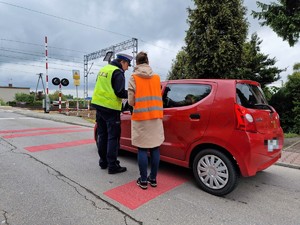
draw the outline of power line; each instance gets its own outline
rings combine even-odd
[[[14,64],[28,66],[43,68],[46,66],[42,66],[30,64],[26,64],[15,62],[14,63]],[[66,69],[53,67],[48,68],[51,69],[58,70],[69,71],[70,71],[70,69]],[[0,62],[6,63],[10,63],[12,62],[8,62],[6,61],[0,60]],[[75,66],[74,66],[73,68],[80,68]]]
[[[33,72],[28,71],[24,70],[26,71],[22,70],[17,70],[9,68],[9,69],[4,68],[0,68],[0,70],[4,70],[12,72],[16,72],[20,73],[19,72],[26,73],[30,73],[31,74],[36,72],[31,71]]]
[[[3,38],[0,39],[1,41],[14,42],[24,44],[37,46],[42,47],[44,47],[44,45],[32,43],[20,41],[7,39]],[[82,53],[86,54],[87,52],[76,50],[69,49],[60,47],[48,46],[48,48],[50,48],[62,50],[71,51],[75,52]]]
[[[44,53],[38,52],[34,52],[32,51],[28,53],[27,54],[28,50],[27,52],[23,52],[21,49],[13,48],[5,47],[7,48],[0,47],[0,50],[6,51],[7,52],[23,54],[35,56],[40,57],[44,57]],[[58,60],[71,62],[78,63],[83,63],[83,61],[75,61],[74,59],[82,60],[82,58],[72,56],[72,58],[73,60],[68,59],[70,57],[69,55],[65,55],[61,54],[51,53],[51,57],[50,55],[49,58]],[[54,56],[56,56],[69,57],[66,59],[64,58],[53,57]],[[34,44],[35,45],[41,46],[42,45]],[[35,54],[29,54],[31,53],[37,53]],[[29,44],[30,43],[25,43],[27,44]],[[56,48],[59,49],[61,48]],[[22,42],[24,43],[26,42]],[[32,44],[31,42],[30,44]],[[44,47],[43,45],[42,47]],[[76,51],[75,49],[74,51]]]
[[[82,60],[81,62],[68,59],[64,59],[55,57],[53,57],[52,56],[47,58],[52,59],[49,61],[53,64],[68,66],[72,67],[72,65],[68,65],[59,63],[53,61],[51,60],[65,61],[72,63],[79,64],[83,64]],[[13,56],[7,55],[1,55],[0,53],[0,57],[4,57],[8,58],[24,60],[29,61],[33,61],[44,62],[43,60],[35,58],[26,58]],[[32,54],[24,52],[18,51],[13,51],[2,48],[0,48],[0,50],[6,51],[7,52],[20,54],[24,54],[32,56],[35,56],[40,58],[43,57],[43,56]],[[104,64],[100,65],[98,64],[96,65],[95,63],[95,66],[99,66],[102,67],[103,65]],[[81,65],[80,67],[83,68]],[[8,61],[7,63],[9,63]],[[80,66],[76,66],[78,67]]]
[[[107,32],[117,35],[121,36],[126,37],[132,38],[132,36],[126,35],[118,32],[112,31],[102,28],[94,26],[80,22],[66,18],[59,16],[54,15],[36,10],[31,9],[21,6],[5,2],[1,1],[0,2],[0,3],[8,5],[14,7],[22,9],[36,13],[47,16],[66,21],[83,26]],[[140,41],[145,43],[168,51],[174,52],[176,52],[172,50],[161,46],[156,45],[139,38]]]
[[[12,48],[7,47],[5,48],[1,47],[3,48],[0,47],[0,50],[8,51],[12,52],[19,53],[27,54],[27,52],[32,53],[39,54],[35,56],[37,56],[42,55],[40,56],[44,56],[44,53],[43,52],[39,52],[29,51],[26,50],[26,53],[22,52],[22,49]],[[67,57],[71,57],[68,55],[59,54],[53,53],[55,54],[51,53],[52,56],[58,56]],[[72,56],[74,60],[75,59],[79,59],[81,60],[82,58]],[[15,50],[17,51],[12,51]],[[63,58],[62,60],[64,60]]]
[[[69,22],[77,24],[83,26],[89,27],[95,29],[104,31],[118,35],[131,38],[133,37],[126,35],[113,31],[108,30],[94,26],[87,24],[75,21],[75,20],[68,19],[60,16],[57,16],[43,12],[31,9],[21,6],[5,2],[1,1],[0,2],[0,3],[4,4],[18,8],[19,8],[36,13],[44,15],[58,19],[64,20]]]
[[[11,48],[0,48],[0,50],[7,52],[19,54],[23,54],[28,55],[39,57],[39,58],[44,57],[43,53],[33,52],[31,53],[35,53],[37,54],[33,54],[26,52],[21,51],[21,49]],[[66,61],[66,59],[54,57],[50,56],[52,57],[48,57],[50,58],[63,61]],[[67,58],[67,61],[77,63],[84,63],[80,61],[69,60]],[[52,55],[62,56],[67,57],[67,55],[53,54]],[[73,57],[75,59],[79,59],[81,58]]]

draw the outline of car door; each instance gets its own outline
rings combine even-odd
[[[131,114],[130,107],[132,107],[128,105],[127,99],[125,100],[123,100],[123,109],[121,115],[121,134],[120,141],[121,149],[128,150],[134,152],[138,151],[137,150],[136,147],[132,146],[131,141]]]
[[[168,161],[177,160],[186,160],[186,154],[190,145],[201,138],[207,127],[209,120],[211,106],[213,101],[212,86],[216,85],[205,82],[199,82],[201,81],[187,83],[187,80],[183,83],[176,81],[170,81],[165,84],[163,92],[164,110],[164,120],[163,118],[164,128],[165,140],[161,147],[161,156],[168,158]]]

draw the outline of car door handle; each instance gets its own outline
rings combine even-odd
[[[190,114],[190,119],[200,119],[200,114],[196,113],[194,114]]]

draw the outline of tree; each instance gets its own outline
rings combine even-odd
[[[185,39],[186,45],[185,51],[188,56],[187,61],[187,66],[189,73],[188,77],[197,78],[230,78],[233,71],[240,67],[243,49],[243,45],[246,39],[248,25],[245,18],[246,9],[242,5],[242,0],[225,0],[221,1],[217,0],[195,0],[195,9],[188,8],[188,22],[190,26]]]
[[[168,79],[205,78],[224,78],[247,79],[258,81],[264,87],[268,84],[280,79],[279,75],[283,70],[274,66],[276,59],[264,54],[260,52],[260,45],[262,41],[258,38],[257,34],[252,34],[250,42],[246,42],[247,24],[245,20],[245,8],[241,6],[242,2],[241,0],[228,1],[230,0],[221,1],[195,0],[195,9],[188,9],[189,15],[188,23],[190,24],[185,40],[186,44],[178,54],[172,64],[171,70],[168,75]]]
[[[167,78],[168,79],[172,80],[179,79],[184,79],[191,78],[190,76],[189,78],[189,73],[186,67],[187,61],[187,54],[184,49],[180,51],[179,51],[177,55],[175,61],[174,59],[171,67],[171,71],[169,71]]]
[[[292,103],[292,111],[290,115],[293,119],[293,132],[300,134],[300,87],[300,63],[296,63],[293,68],[294,70],[293,74],[288,76],[288,80],[286,84],[287,94],[287,96],[291,99]]]
[[[263,26],[270,26],[277,35],[283,38],[283,40],[288,42],[290,46],[294,46],[298,42],[300,35],[300,0],[276,0],[279,2],[275,3],[273,2],[269,4],[265,4],[258,1],[257,4],[258,7],[261,8],[261,12],[257,12],[253,11],[252,12],[253,17],[264,22],[259,23]]]
[[[73,95],[69,94],[63,96],[67,99],[73,99],[74,98]]]
[[[283,88],[271,97],[270,103],[276,110],[279,113],[282,125],[285,132],[292,132],[300,134],[300,63],[296,63],[293,68],[294,70],[293,74],[288,76],[288,80]]]
[[[293,104],[291,100],[288,96],[287,94],[286,87],[282,87],[279,91],[274,94],[269,101],[269,104],[273,106],[279,115],[280,117],[281,126],[283,129],[285,133],[292,132],[293,123],[293,119],[290,115],[293,107]]]
[[[245,42],[243,47],[242,62],[241,66],[236,72],[234,78],[247,79],[253,80],[258,82],[264,87],[269,84],[280,79],[280,73],[286,69],[279,69],[273,65],[277,62],[275,58],[269,58],[269,56],[264,54],[260,52],[260,44],[263,42],[259,38],[256,33],[251,35],[251,39],[249,42]]]
[[[59,99],[59,91],[55,91],[53,94],[49,94],[49,97],[51,101],[58,101]],[[66,101],[67,99],[65,95],[61,94],[61,99],[62,101]]]

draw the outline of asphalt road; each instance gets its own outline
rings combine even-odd
[[[237,188],[231,193],[224,197],[217,197],[206,193],[199,189],[194,181],[190,170],[164,163],[160,165],[160,176],[157,189],[151,188],[145,191],[141,190],[134,184],[138,174],[136,156],[132,154],[121,152],[120,157],[121,163],[129,169],[126,173],[113,175],[109,175],[106,170],[101,170],[98,165],[98,159],[96,147],[93,141],[93,131],[91,127],[74,125],[17,114],[10,110],[0,110],[0,224],[11,225],[42,225],[67,224],[82,225],[105,224],[206,224],[243,225],[247,224],[268,225],[283,224],[300,225],[300,171],[296,169],[278,166],[274,165],[253,177],[241,179]]]

